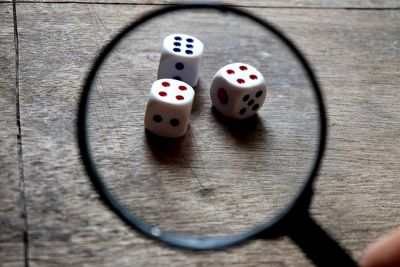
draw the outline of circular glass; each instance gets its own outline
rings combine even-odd
[[[318,165],[321,155],[321,143],[324,136],[324,115],[321,96],[311,71],[298,51],[275,29],[267,27],[252,16],[232,8],[198,5],[201,10],[196,10],[189,6],[166,8],[172,13],[156,12],[124,30],[101,54],[88,78],[82,99],[79,126],[81,148],[90,176],[99,192],[119,215],[139,229],[155,237],[175,245],[181,242],[198,249],[235,243],[268,227],[298,196]],[[161,47],[166,36],[179,33],[190,34],[203,42],[204,49],[199,77],[188,130],[184,137],[173,139],[156,137],[144,130],[144,118],[150,87],[157,78]],[[222,66],[239,61],[255,67],[264,77],[267,87],[265,104],[259,103],[251,108],[258,111],[256,115],[246,120],[234,120],[226,118],[213,108],[209,95],[210,85],[214,75]],[[174,127],[181,123],[177,119],[167,121]],[[155,120],[164,121],[162,110]],[[245,98],[239,95],[236,102],[242,104]],[[237,107],[237,112],[244,110]]]

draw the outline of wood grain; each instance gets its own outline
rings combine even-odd
[[[23,240],[24,226],[22,216],[22,205],[20,189],[20,173],[17,137],[18,133],[16,109],[15,60],[14,34],[12,8],[12,4],[0,4],[0,61],[0,146],[0,197],[1,201],[0,208],[0,252],[1,266],[20,266],[24,263]]]
[[[400,6],[399,2],[395,0],[369,0],[365,1],[359,0],[334,1],[324,0],[294,0],[288,1],[270,0],[266,1],[250,0],[223,0],[214,2],[244,7],[261,7],[284,8],[338,8],[365,9],[363,8],[372,9],[386,9],[399,8]],[[151,5],[161,5],[190,2],[195,2],[197,1],[183,0],[178,1],[170,0],[163,0],[159,1],[153,0],[80,0],[76,1],[66,0],[16,0],[20,3],[27,2],[55,2],[59,3],[62,2],[69,3],[67,2],[94,3],[103,3],[105,4],[110,3],[128,4]]]
[[[152,7],[145,6],[62,4],[26,4],[18,4],[21,63],[21,116],[29,225],[29,261],[31,266],[132,266],[157,266],[161,265],[194,266],[310,266],[309,262],[289,240],[269,241],[253,241],[243,246],[219,252],[194,253],[169,248],[145,238],[127,227],[98,200],[80,163],[74,132],[77,102],[82,83],[93,59],[103,45],[124,25]],[[400,153],[398,145],[399,114],[399,28],[400,12],[395,10],[313,10],[267,9],[252,9],[252,11],[274,22],[286,31],[306,53],[314,64],[324,88],[330,116],[330,133],[329,146],[320,177],[316,184],[317,194],[314,200],[312,212],[325,228],[358,258],[367,243],[400,224],[398,165]],[[114,101],[112,92],[106,91],[92,104],[98,107],[98,126],[104,130],[100,138],[112,157],[118,156],[122,146],[110,137],[116,132],[111,115],[120,112],[115,104],[107,106],[107,101]],[[207,178],[207,170],[214,163],[205,157],[202,165],[195,166],[195,170],[202,179]],[[192,133],[205,143],[208,135],[206,130]],[[122,65],[114,69],[119,75],[128,58],[121,54]],[[118,183],[129,187],[130,180],[120,179]],[[151,47],[148,57],[154,60],[157,56]],[[157,195],[157,187],[153,186],[148,193]],[[144,146],[147,156],[151,156],[151,148]],[[206,104],[199,102],[197,112]],[[150,172],[155,164],[144,167]],[[245,149],[257,151],[254,145]],[[147,80],[143,71],[140,79]],[[207,222],[209,218],[204,218],[198,223]],[[198,119],[214,117],[202,117],[198,113]],[[256,204],[250,201],[249,208]]]

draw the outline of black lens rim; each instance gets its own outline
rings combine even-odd
[[[271,24],[246,11],[234,7],[221,4],[184,4],[168,6],[151,12],[133,22],[124,29],[105,46],[97,58],[92,68],[87,77],[81,96],[79,106],[77,124],[77,137],[82,160],[88,175],[97,191],[107,206],[112,210],[124,221],[133,228],[143,233],[147,236],[173,246],[185,249],[194,250],[208,250],[225,248],[245,242],[260,235],[274,236],[277,224],[282,221],[285,217],[305,195],[309,193],[313,182],[316,178],[322,159],[325,150],[327,130],[327,116],[322,94],[319,85],[310,65],[297,47],[284,34]],[[108,189],[98,170],[95,162],[90,152],[90,145],[87,128],[87,113],[91,88],[97,72],[108,55],[117,44],[130,32],[142,24],[158,16],[168,13],[181,10],[192,10],[195,9],[211,10],[225,12],[229,12],[248,19],[262,26],[283,41],[298,59],[308,75],[318,103],[320,126],[318,151],[314,161],[313,167],[308,176],[308,178],[295,198],[285,207],[281,213],[277,214],[274,218],[247,231],[227,236],[205,237],[198,236],[184,235],[175,232],[162,229],[148,223],[137,216],[121,203],[117,199]]]

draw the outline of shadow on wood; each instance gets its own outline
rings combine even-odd
[[[172,160],[180,155],[181,148],[184,141],[186,135],[176,138],[167,138],[156,135],[145,129],[146,142],[152,152],[153,156],[160,161],[164,161],[165,159]]]
[[[195,88],[194,86],[195,93],[191,114],[199,114],[205,107],[205,102],[206,104],[205,98],[209,98],[209,89],[202,81],[200,77],[198,83]]]
[[[222,114],[213,106],[212,108],[212,112],[214,116],[218,123],[222,125],[231,135],[240,146],[246,146],[261,142],[265,143],[267,140],[267,131],[260,118],[258,114],[243,120],[239,120],[226,117]]]

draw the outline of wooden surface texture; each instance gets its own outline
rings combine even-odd
[[[0,4],[0,78],[0,116],[1,120],[0,135],[0,197],[1,201],[0,208],[0,264],[6,266],[20,266],[24,264],[24,245],[23,238],[25,230],[24,223],[23,193],[23,180],[21,171],[22,167],[19,160],[20,152],[20,141],[18,137],[19,133],[17,124],[16,103],[17,96],[16,83],[16,57],[14,39],[13,12],[11,4]]]
[[[329,8],[364,9],[394,9],[400,7],[400,3],[395,0],[352,0],[340,1],[318,0],[291,0],[287,1],[271,0],[266,1],[254,0],[225,0],[221,1],[208,1],[211,2],[224,3],[226,4],[245,7],[260,7],[283,8]],[[62,0],[16,0],[16,2],[29,2],[72,3],[76,2],[89,3],[129,4],[138,5],[164,5],[177,3],[181,1],[169,0],[84,0],[80,1]],[[197,1],[186,0],[185,2],[195,2]]]
[[[149,220],[171,228],[178,227],[185,232],[198,231],[203,234],[218,234],[222,231],[236,232],[271,215],[266,212],[256,213],[263,208],[274,211],[273,203],[286,203],[284,192],[295,192],[300,183],[297,179],[277,181],[262,172],[269,158],[280,159],[283,165],[269,164],[269,170],[284,177],[297,166],[306,166],[315,143],[315,108],[310,103],[309,86],[299,65],[287,65],[290,55],[266,35],[258,34],[252,40],[253,26],[230,21],[237,31],[222,30],[224,22],[207,20],[202,13],[184,17],[175,26],[172,18],[133,35],[113,52],[95,83],[91,103],[91,133],[94,154],[110,188],[131,208]],[[78,101],[85,77],[101,48],[123,27],[146,12],[159,7],[147,1],[133,1],[128,4],[39,2],[18,1],[14,4],[5,2],[0,4],[0,122],[0,266],[311,266],[310,262],[289,239],[257,240],[226,250],[200,253],[178,250],[148,239],[127,226],[102,203],[91,185],[80,160],[75,127]],[[369,243],[400,225],[400,137],[398,133],[400,126],[400,12],[397,1],[288,1],[283,9],[274,1],[230,1],[252,7],[246,9],[272,22],[285,32],[304,52],[316,71],[324,93],[329,115],[329,134],[327,151],[315,187],[316,191],[311,211],[315,219],[357,259]],[[158,60],[159,41],[169,29],[190,30],[191,17],[196,24],[205,23],[206,28],[195,27],[195,31],[206,43],[218,46],[219,55],[205,55],[203,78],[200,82],[193,111],[193,120],[187,136],[180,142],[168,143],[146,136],[141,125],[147,87],[153,81]],[[268,100],[258,119],[249,126],[252,131],[236,131],[212,113],[207,87],[216,65],[241,58],[265,65],[269,88]],[[231,33],[244,41],[236,45],[220,37]],[[264,40],[269,44],[268,50],[262,50]],[[178,154],[169,148],[179,146]],[[294,85],[300,90],[291,91]],[[130,44],[135,44],[135,54]],[[304,170],[296,168],[301,175]]]

